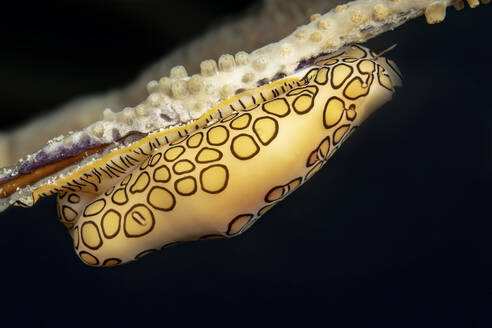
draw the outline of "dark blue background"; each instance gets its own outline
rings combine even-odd
[[[0,325],[71,326],[95,327],[103,324],[161,326],[269,324],[276,326],[288,324],[350,326],[491,327],[492,292],[491,191],[492,183],[491,32],[492,5],[458,12],[450,8],[444,24],[428,26],[423,17],[370,41],[367,46],[379,51],[397,42],[399,46],[388,55],[397,62],[406,79],[394,99],[373,115],[311,181],[269,212],[250,231],[234,239],[189,243],[149,256],[137,262],[110,269],[96,269],[83,265],[73,252],[71,239],[56,218],[55,199],[44,199],[31,209],[12,208],[0,215],[0,300]],[[2,129],[23,121],[31,114],[42,113],[77,96],[120,86],[134,79],[140,70],[182,42],[200,33],[230,13],[239,13],[247,1],[226,5],[208,1],[206,7],[195,0],[174,2],[142,1],[100,1],[95,4],[43,2],[34,6],[21,2],[3,10],[0,70]]]

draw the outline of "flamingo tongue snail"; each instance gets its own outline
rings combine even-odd
[[[391,98],[394,84],[400,86],[400,80],[394,64],[382,57],[377,58],[367,49],[360,46],[351,46],[338,54],[316,58],[313,64],[292,75],[254,89],[245,91],[220,103],[200,119],[188,125],[146,136],[129,146],[113,152],[65,179],[63,184],[57,187],[59,217],[73,235],[74,247],[82,260],[91,265],[111,265],[127,262],[170,244],[188,240],[235,236],[245,231],[269,209],[313,176],[326,162],[354,130],[375,110]],[[39,196],[54,191],[40,189]],[[171,133],[183,136],[169,139]]]
[[[79,191],[62,193],[57,197],[61,220],[69,227],[73,225],[74,246],[83,261],[92,265],[107,265],[129,261],[172,243],[188,240],[236,236],[245,231],[269,209],[313,176],[328,160],[348,136],[376,109],[391,98],[393,87],[391,76],[398,82],[397,73],[388,66],[384,58],[374,59],[366,49],[357,47],[364,55],[360,58],[343,55],[320,61],[300,73],[300,78],[290,77],[238,95],[220,104],[211,115],[215,116],[203,128],[195,123],[179,129],[191,131],[179,139],[158,147],[159,136],[142,143],[150,148],[137,151],[147,154],[142,164],[126,167],[125,163],[131,162],[132,153],[128,151],[112,161],[115,171],[122,169],[118,182],[96,194],[92,186],[86,185]],[[104,176],[103,167],[92,170]],[[80,178],[72,181],[74,185],[84,184]]]
[[[391,2],[370,0],[359,0],[337,8],[324,15],[313,15],[311,23],[298,29],[285,39],[248,54],[244,52],[221,56],[218,61],[208,60],[201,63],[201,74],[189,77],[183,66],[172,68],[170,77],[149,83],[150,96],[144,103],[134,108],[128,108],[116,115],[109,111],[105,112],[106,119],[68,137],[54,140],[41,150],[14,167],[5,169],[0,178],[0,207],[5,208],[11,204],[31,207],[40,197],[58,194],[58,215],[71,234],[76,252],[85,263],[95,266],[111,266],[131,261],[174,243],[193,240],[236,236],[245,231],[272,207],[312,177],[327,161],[362,122],[391,98],[397,86],[401,86],[401,75],[393,62],[359,45],[345,45],[356,40],[362,41],[424,13],[429,24],[443,21],[446,7],[456,1]]]

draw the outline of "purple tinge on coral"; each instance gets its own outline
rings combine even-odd
[[[266,78],[264,78],[257,81],[257,87],[259,87],[269,83],[270,81]]]
[[[44,149],[37,153],[34,157],[27,160],[22,163],[18,168],[19,174],[25,174],[29,173],[38,168],[43,166],[63,159],[81,154],[84,151],[91,148],[97,147],[102,145],[102,143],[96,140],[88,138],[84,138],[76,143],[67,146],[63,144],[59,145],[55,150],[48,152]]]
[[[317,55],[309,58],[307,59],[302,59],[299,63],[295,70],[296,71],[298,71],[307,67],[312,66],[313,66],[316,61],[316,59],[320,58],[320,57],[328,55],[330,53],[321,53]]]
[[[314,63],[314,57],[310,57],[312,58],[306,59],[301,60],[295,70],[297,71],[309,66],[312,66]]]
[[[285,77],[288,75],[284,74],[286,73],[280,72],[278,73],[277,73],[273,76],[271,80],[272,82]]]
[[[11,178],[12,180],[12,176],[8,175],[1,177],[0,180],[0,184],[2,184],[10,180]]]
[[[109,145],[109,143],[103,143],[95,139],[91,139],[88,135],[81,138],[73,144],[67,145],[60,143],[55,147],[48,151],[48,146],[43,148],[39,152],[25,160],[15,168],[12,167],[14,173],[11,175],[6,175],[0,178],[0,185],[20,175],[28,174],[38,168],[70,157],[76,156],[87,150],[95,148],[100,146]],[[137,131],[130,131],[124,138],[116,138],[120,136],[116,136],[113,142],[125,142],[129,141],[133,142],[141,138],[147,134],[141,133]]]

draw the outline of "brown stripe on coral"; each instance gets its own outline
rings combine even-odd
[[[38,168],[28,173],[16,177],[0,185],[0,198],[5,198],[17,190],[17,188],[21,188],[34,183],[63,169],[75,163],[80,161],[86,157],[105,149],[110,144],[106,144],[86,150],[80,154],[51,163]]]
[[[17,188],[22,188],[28,185],[32,184],[65,168],[78,162],[91,155],[102,151],[108,147],[111,143],[107,143],[93,148],[89,148],[78,154],[61,160],[49,163],[24,174],[16,176],[0,185],[0,199],[8,197],[11,194],[16,191]],[[133,141],[143,138],[146,134],[134,131],[114,141],[114,143],[124,143],[128,141],[128,138],[138,138]]]

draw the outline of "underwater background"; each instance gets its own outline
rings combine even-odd
[[[443,24],[427,25],[423,16],[364,44],[378,53],[395,43],[399,45],[386,56],[397,63],[404,76],[404,85],[388,103],[369,118],[316,176],[261,218],[249,231],[232,239],[186,243],[149,255],[139,261],[113,268],[92,268],[83,264],[74,253],[71,238],[57,218],[54,198],[40,200],[33,209],[11,208],[0,214],[1,290],[0,326],[49,326],[96,327],[107,323],[112,326],[229,325],[313,325],[317,323],[351,326],[490,327],[492,302],[492,228],[491,217],[492,158],[491,35],[492,5],[457,12],[451,7]],[[121,1],[103,1],[92,2],[54,1],[32,4],[13,2],[4,8],[0,57],[1,129],[7,129],[79,96],[124,86],[136,78],[139,72],[177,46],[197,36],[232,15],[238,15],[253,1],[236,1],[226,4],[216,1]]]

